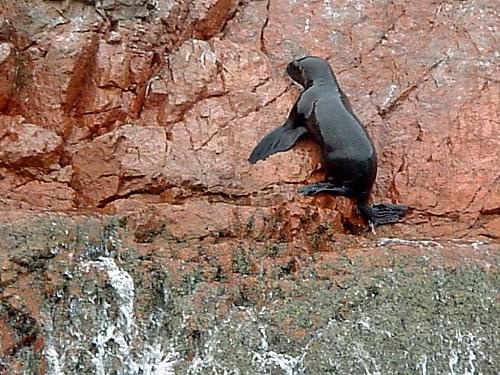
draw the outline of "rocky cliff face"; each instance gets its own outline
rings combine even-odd
[[[26,208],[61,210],[88,208],[120,213],[130,209],[161,210],[167,217],[173,204],[188,217],[213,213],[212,201],[219,201],[239,215],[248,209],[281,207],[290,215],[306,209],[324,212],[332,220],[339,213],[347,223],[352,215],[350,208],[336,207],[334,200],[299,198],[295,192],[298,186],[321,176],[315,146],[305,142],[289,152],[252,167],[245,159],[261,135],[282,123],[299,92],[283,72],[288,61],[308,53],[328,58],[354,107],[374,139],[381,159],[374,199],[401,201],[416,208],[402,231],[462,235],[468,232],[498,236],[500,155],[499,98],[498,16],[492,2],[478,0],[448,4],[383,1],[370,2],[214,1],[166,1],[92,2],[4,1],[0,21],[0,81],[1,203],[3,209]]]
[[[322,265],[363,249],[380,250],[380,241],[365,233],[349,199],[324,196],[305,198],[296,194],[297,187],[322,178],[317,147],[306,139],[293,149],[252,166],[246,161],[250,151],[264,134],[283,122],[299,92],[283,71],[289,60],[308,54],[328,58],[355,110],[374,139],[379,155],[379,171],[373,200],[402,202],[415,208],[403,223],[379,229],[378,236],[423,237],[443,240],[445,254],[459,250],[449,239],[494,241],[490,244],[464,241],[471,250],[486,249],[496,255],[500,228],[500,71],[498,11],[494,0],[476,0],[439,3],[432,1],[261,1],[205,0],[56,1],[0,0],[0,207],[3,217],[0,280],[0,371],[22,371],[24,362],[36,373],[88,369],[107,371],[117,364],[103,362],[108,349],[122,359],[135,352],[128,374],[158,363],[179,363],[179,371],[209,371],[193,359],[201,358],[208,332],[230,334],[233,325],[217,326],[217,318],[226,317],[238,327],[240,316],[230,306],[270,306],[277,296],[263,298],[285,274],[300,285],[304,279],[326,280],[348,269],[340,265],[327,272]],[[322,336],[334,324],[325,316],[309,326],[288,316],[295,307],[285,304],[295,294],[280,284],[284,312],[291,320],[275,337],[299,337],[297,349]],[[257,352],[263,369],[278,368],[306,371],[305,356],[273,357],[266,340],[267,349],[246,352],[253,360],[231,359],[227,370],[242,362],[254,366]],[[59,327],[72,313],[89,331],[75,333],[81,341],[95,340],[95,346],[78,351],[69,331]],[[175,307],[188,301],[187,310],[198,297],[211,306],[210,321],[187,324],[192,312]],[[172,287],[176,303],[162,301],[177,321],[166,321],[152,301],[168,294]],[[465,269],[466,276],[481,282],[486,297],[497,281]],[[124,335],[112,350],[105,334],[106,323]],[[120,231],[120,245],[110,249],[109,219]],[[145,334],[157,335],[167,326],[166,340],[153,343],[140,337]],[[405,247],[425,248],[435,256],[433,243],[408,242]],[[275,320],[252,320],[254,334]],[[142,327],[151,313],[162,327]],[[330,308],[355,298],[350,293],[342,303],[335,293]],[[146,302],[135,299],[134,286],[145,294]],[[103,327],[79,320],[86,313]],[[65,353],[72,353],[72,361],[52,361]],[[217,296],[225,296],[222,310],[215,309]],[[132,272],[136,266],[160,280]],[[101,299],[95,311],[86,298]],[[101,295],[110,284],[109,301]],[[61,233],[51,232],[54,219]],[[336,369],[345,371],[351,358]],[[178,351],[165,352],[180,341]],[[428,255],[410,250],[411,257]],[[358,233],[357,237],[343,237],[346,232]],[[318,281],[318,290],[331,291]],[[144,315],[135,310],[144,302]],[[182,330],[182,340],[171,331]],[[463,257],[476,259],[477,251]],[[83,282],[90,290],[77,290]],[[118,249],[130,251],[129,259]]]

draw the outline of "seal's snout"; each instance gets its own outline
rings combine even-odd
[[[293,74],[297,74],[297,73],[299,69],[298,65],[297,65],[296,61],[291,61],[287,66],[287,72],[291,77]]]
[[[327,61],[322,58],[314,56],[306,56],[299,59],[297,59],[289,63],[287,67],[287,72],[290,77],[305,88],[310,87],[313,83],[322,84],[329,84],[338,87],[338,84],[335,75]]]
[[[303,84],[303,70],[299,62],[297,61],[291,61],[287,66],[287,72],[290,77],[295,81],[301,84]]]

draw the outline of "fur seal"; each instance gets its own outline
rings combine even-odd
[[[407,206],[384,203],[369,205],[369,198],[377,173],[377,156],[373,143],[361,122],[354,113],[347,97],[341,89],[333,72],[327,61],[319,57],[307,56],[289,63],[287,67],[287,73],[293,80],[302,85],[304,89],[291,110],[285,123],[264,136],[251,153],[249,161],[253,164],[273,154],[291,149],[302,136],[306,135],[314,139],[321,147],[322,165],[327,173],[327,180],[302,187],[298,190],[301,194],[309,196],[324,192],[344,196],[355,199],[360,213],[368,222],[370,226],[394,223],[404,216],[408,208]]]

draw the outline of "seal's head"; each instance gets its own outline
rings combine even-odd
[[[291,62],[287,67],[287,72],[292,79],[306,88],[311,86],[314,84],[324,82],[329,82],[333,81],[337,86],[337,81],[331,68],[327,61],[319,57],[311,56],[307,56]]]

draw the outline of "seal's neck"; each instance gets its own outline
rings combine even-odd
[[[335,76],[329,69],[326,71],[324,71],[319,74],[315,74],[311,76],[306,77],[304,81],[304,88],[306,89],[312,86],[320,86],[327,87],[331,90],[340,94],[341,91]]]

